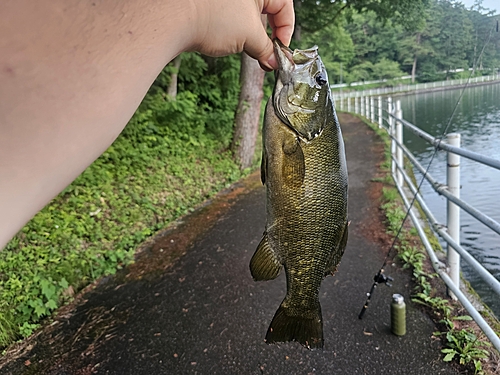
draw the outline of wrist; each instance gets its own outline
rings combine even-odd
[[[163,31],[163,40],[165,48],[167,48],[168,62],[180,53],[184,52],[197,50],[199,43],[200,35],[203,35],[207,22],[202,15],[208,11],[205,0],[167,0],[162,2],[164,4],[159,11],[163,14],[160,21],[160,26]]]

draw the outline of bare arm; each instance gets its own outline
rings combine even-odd
[[[293,8],[290,0],[182,0],[129,0],[125,1],[97,0],[42,0],[34,2],[25,0],[10,0],[0,4],[0,248],[38,211],[74,179],[111,144],[129,120],[155,78],[168,62],[183,51],[195,50],[212,55],[222,55],[246,50],[264,66],[271,68],[275,66],[271,43],[260,23],[259,15],[263,10],[270,14],[270,23],[275,26],[274,34],[289,43],[293,27]]]

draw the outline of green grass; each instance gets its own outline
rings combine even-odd
[[[0,254],[0,299],[3,303],[0,307],[0,345],[6,345],[16,337],[29,335],[37,322],[57,308],[66,300],[65,291],[78,290],[99,277],[111,274],[133,260],[136,247],[150,235],[242,176],[229,153],[219,150],[216,144],[207,143],[204,147],[185,146],[186,156],[170,155],[167,148],[160,146],[154,148],[138,150],[130,147],[126,139],[119,138],[111,148],[62,193],[30,221]],[[131,154],[141,153],[140,160],[134,155],[121,152],[119,160],[110,161],[115,148],[129,149]]]

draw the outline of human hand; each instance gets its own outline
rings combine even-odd
[[[273,30],[272,35],[288,45],[292,35],[294,23],[293,0],[152,0],[114,1],[44,0],[17,0],[3,3],[0,15],[0,157],[0,240],[0,249],[39,210],[75,178],[113,142],[135,111],[151,84],[166,64],[183,51],[194,50],[212,56],[219,56],[244,51],[259,61],[263,68],[272,69],[277,67],[272,44],[261,21],[261,14],[266,14]]]
[[[272,41],[268,36],[261,20],[261,14],[266,14],[273,32],[271,38],[277,37],[287,46],[290,42],[294,27],[294,17],[293,0],[202,0],[195,3],[196,15],[193,24],[196,28],[194,42],[188,50],[195,50],[210,56],[220,56],[245,51],[252,57],[258,60],[263,69],[270,70],[277,68],[277,63],[274,55]]]

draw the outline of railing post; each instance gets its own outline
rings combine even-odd
[[[375,121],[375,115],[374,100],[373,96],[371,97],[370,98],[370,120],[373,124]]]
[[[460,196],[460,156],[452,153],[448,151],[447,158],[447,184],[449,192],[459,198]],[[447,225],[448,233],[456,243],[460,243],[460,208],[449,200],[447,202]],[[447,247],[447,255],[449,270],[449,275],[454,284],[459,288],[460,286],[460,256],[449,244]],[[450,133],[447,137],[447,143],[453,146],[460,147],[460,142],[461,136],[457,133]],[[450,296],[456,300],[456,296],[449,292]]]
[[[366,96],[365,99],[365,106],[366,110],[365,113],[365,117],[368,119],[370,119],[371,115],[370,111],[369,96]]]
[[[395,136],[394,121],[394,120],[391,115],[392,113],[393,115],[392,97],[388,97],[387,101],[388,111],[388,112],[389,134],[394,137]],[[394,159],[396,155],[396,147],[395,140],[391,137],[391,170],[393,177],[394,175],[396,170],[395,163]]]
[[[378,96],[378,121],[379,127],[380,129],[383,125],[382,110],[382,97],[380,96]]]
[[[355,110],[353,111],[357,114],[359,114],[359,106],[358,97],[354,97]]]
[[[365,116],[365,104],[364,97],[360,97],[360,101],[361,113],[359,113],[363,116]]]
[[[351,99],[349,96],[347,99],[347,111],[350,112],[351,112]]]
[[[403,144],[403,127],[401,121],[396,120],[396,138],[397,142],[401,145]],[[402,148],[398,145],[396,145],[396,159],[398,164],[403,168],[403,152]],[[397,99],[396,104],[396,108],[395,115],[398,119],[402,119],[401,101]],[[403,176],[402,172],[398,169],[396,174],[397,178],[397,182],[399,186],[403,186]]]

